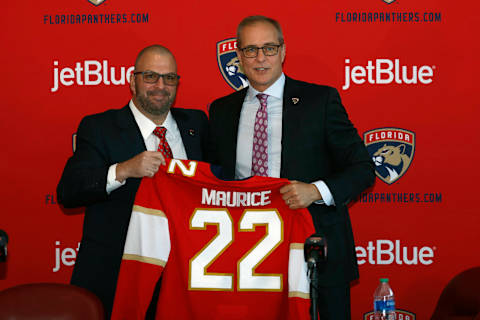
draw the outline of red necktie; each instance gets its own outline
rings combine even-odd
[[[252,150],[252,175],[264,176],[268,176],[268,138],[267,129],[268,125],[267,106],[267,101],[268,95],[264,94],[257,94],[256,98],[258,98],[260,102],[260,106],[257,111],[254,128],[254,132]]]
[[[165,159],[169,158],[173,158],[173,155],[170,147],[166,139],[166,133],[167,129],[165,127],[161,127],[157,126],[153,132],[160,140],[157,151],[162,153]]]

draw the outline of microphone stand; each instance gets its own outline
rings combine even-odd
[[[7,260],[7,245],[9,240],[6,232],[0,229],[0,262],[6,262]]]
[[[0,230],[0,280],[2,280],[6,279],[7,271],[7,252],[8,236],[6,232],[2,230]]]
[[[310,278],[310,294],[312,313],[312,320],[318,320],[318,298],[319,276],[319,267],[318,262],[315,258],[311,257],[307,262]]]
[[[316,233],[306,239],[304,246],[304,256],[307,263],[308,269],[308,274],[310,278],[310,288],[311,310],[311,314],[312,320],[318,320],[318,304],[320,279],[320,271],[325,267],[325,263],[327,258],[327,242],[324,236],[320,234]]]

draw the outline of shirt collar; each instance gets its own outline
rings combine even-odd
[[[285,82],[285,76],[283,72],[282,72],[281,76],[269,87],[263,92],[260,92],[255,89],[250,85],[247,92],[247,99],[250,100],[256,99],[256,95],[259,93],[263,93],[276,98],[278,99],[282,99],[283,98],[283,94]]]
[[[139,111],[138,107],[134,104],[133,100],[130,99],[129,106],[133,114],[141,133],[144,140],[148,138],[149,135],[153,132],[157,125],[151,120]],[[170,111],[169,111],[166,118],[164,122],[161,126],[165,127],[168,130],[172,129],[173,123],[173,118]]]

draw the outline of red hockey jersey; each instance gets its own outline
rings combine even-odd
[[[306,238],[315,232],[309,212],[305,209],[292,211],[285,204],[278,190],[289,181],[277,178],[255,177],[241,181],[225,181],[217,179],[211,172],[209,163],[173,159],[152,178],[144,178],[137,193],[128,232],[117,286],[112,319],[144,319],[157,280],[162,276],[162,283],[157,306],[156,319],[199,320],[231,319],[294,320],[309,319],[309,286],[303,254],[303,245]]]

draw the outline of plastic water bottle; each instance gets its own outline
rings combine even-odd
[[[394,294],[388,282],[390,280],[387,278],[381,278],[380,283],[376,289],[374,293],[374,320],[396,320],[395,309],[395,303]]]

